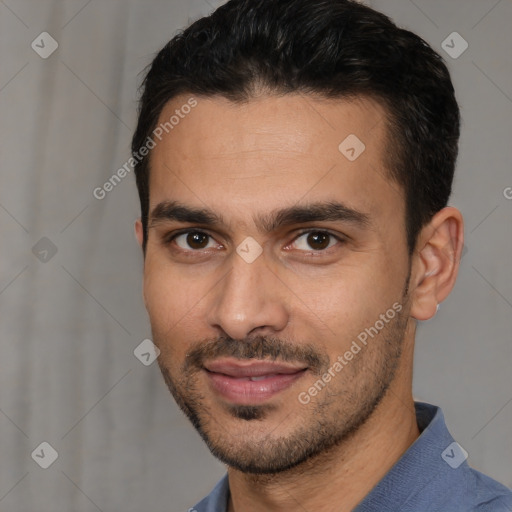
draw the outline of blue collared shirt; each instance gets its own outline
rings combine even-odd
[[[512,491],[489,477],[471,468],[466,462],[467,454],[454,440],[447,429],[441,409],[428,403],[415,402],[417,422],[421,434],[386,475],[359,504],[352,512],[512,512]],[[228,478],[226,474],[218,483],[210,494],[189,511],[191,512],[226,512],[229,495]]]

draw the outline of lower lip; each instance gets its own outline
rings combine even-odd
[[[295,382],[303,376],[306,370],[302,370],[298,372],[290,374],[279,374],[257,381],[252,381],[245,378],[237,378],[228,376],[223,374],[205,371],[213,388],[225,399],[231,402],[241,405],[255,405],[267,400],[288,388]]]

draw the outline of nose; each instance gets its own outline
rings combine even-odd
[[[286,294],[285,286],[272,270],[267,266],[263,254],[250,264],[235,253],[232,258],[232,268],[215,288],[212,294],[211,306],[209,312],[209,324],[231,338],[240,340],[245,338],[249,335],[268,335],[281,331],[288,323],[289,315],[284,298]]]

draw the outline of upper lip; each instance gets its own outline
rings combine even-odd
[[[269,361],[255,360],[246,360],[248,361],[222,359],[209,362],[204,365],[205,369],[211,372],[223,374],[234,378],[251,377],[255,377],[278,374],[293,374],[305,369],[307,367]]]

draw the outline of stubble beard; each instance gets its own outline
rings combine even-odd
[[[159,358],[158,362],[164,379],[176,402],[189,419],[207,445],[213,455],[229,466],[242,472],[257,475],[270,475],[294,468],[300,472],[300,467],[309,467],[308,461],[320,456],[326,456],[361,428],[380,404],[394,378],[401,357],[409,310],[406,286],[402,299],[403,308],[378,336],[368,342],[347,366],[307,405],[301,405],[294,394],[295,411],[282,414],[274,405],[267,404],[252,406],[226,406],[221,415],[227,418],[223,421],[219,418],[218,409],[207,405],[205,397],[198,388],[199,366],[204,358],[214,355],[232,356],[247,359],[253,358],[307,361],[316,375],[323,375],[333,363],[327,356],[319,353],[311,345],[299,350],[291,344],[268,338],[255,338],[246,343],[228,338],[213,340],[207,347],[201,346],[183,366],[179,378],[175,378]],[[272,427],[262,432],[266,420],[272,421]],[[236,424],[234,431],[230,431],[230,425],[234,420]],[[294,421],[294,426],[289,429],[290,421]]]

